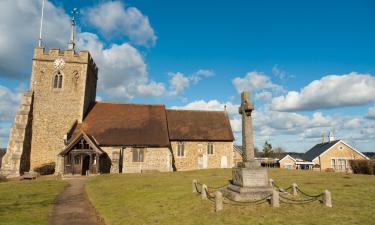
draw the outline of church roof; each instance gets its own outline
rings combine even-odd
[[[169,135],[171,141],[175,140],[186,141],[233,141],[234,139],[230,124],[229,119],[227,115],[224,111],[210,111],[188,110],[166,110],[168,123]]]
[[[83,131],[95,139],[99,146],[153,146],[157,147],[168,146],[170,145],[168,136],[168,132],[165,111],[165,107],[161,105],[131,104],[121,103],[112,103],[96,102],[84,120],[80,128]]]
[[[227,114],[222,111],[174,110],[166,110],[164,105],[131,104],[127,103],[114,103],[96,102],[91,109],[81,124],[77,124],[71,133],[70,142],[78,135],[83,132],[93,139],[100,146],[133,146],[166,147],[170,146],[170,141],[234,141],[233,135]]]

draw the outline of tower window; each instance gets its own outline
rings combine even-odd
[[[53,88],[57,88],[61,89],[62,87],[63,77],[61,73],[59,72],[54,76],[53,87]]]

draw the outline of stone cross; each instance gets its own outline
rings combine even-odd
[[[250,99],[250,93],[246,91],[245,91],[241,93],[241,105],[239,108],[239,112],[242,116],[242,149],[243,151],[242,156],[243,162],[254,161],[254,150],[253,131],[251,114],[254,109],[254,107]]]

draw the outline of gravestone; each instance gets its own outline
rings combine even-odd
[[[241,92],[241,105],[239,108],[239,112],[242,117],[242,162],[239,162],[232,170],[232,181],[226,190],[224,190],[229,197],[236,201],[257,200],[262,198],[272,193],[272,188],[269,184],[268,174],[266,168],[262,168],[258,162],[254,159],[254,147],[253,134],[252,119],[251,115],[254,107],[250,99],[250,92]]]

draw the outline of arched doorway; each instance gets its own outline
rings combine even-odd
[[[89,155],[85,155],[83,158],[82,165],[81,175],[86,175],[86,171],[90,170],[89,169],[90,163],[90,157]]]

